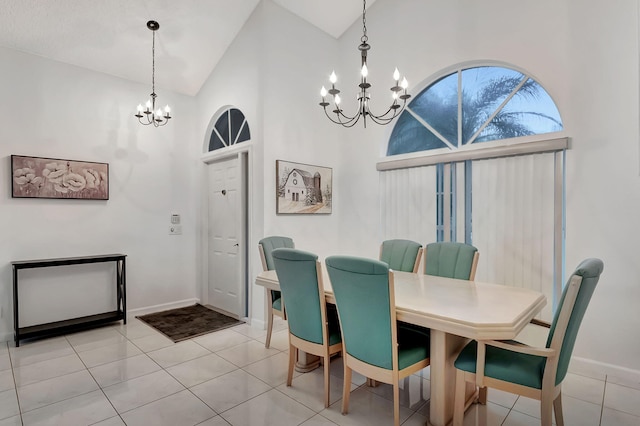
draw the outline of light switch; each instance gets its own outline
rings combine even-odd
[[[180,224],[180,215],[178,214],[172,214],[171,217],[171,224],[178,225],[176,224]]]
[[[171,225],[169,228],[169,234],[172,235],[181,235],[182,233],[182,229],[181,225]]]

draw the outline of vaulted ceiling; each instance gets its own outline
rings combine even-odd
[[[0,45],[9,48],[146,84],[150,83],[152,32],[145,27],[148,20],[157,20],[161,26],[156,35],[156,86],[194,96],[261,0],[15,0],[0,0]],[[360,18],[362,11],[362,0],[270,0],[338,39],[347,28]],[[369,0],[367,7],[376,1]]]

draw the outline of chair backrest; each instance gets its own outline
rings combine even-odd
[[[366,363],[387,369],[393,369],[394,345],[396,338],[395,302],[392,284],[389,280],[389,270],[387,264],[381,261],[348,256],[330,256],[325,261],[336,301],[342,334],[343,348],[349,355]]]
[[[560,349],[556,377],[556,385],[560,384],[565,378],[578,331],[586,310],[604,267],[602,260],[590,258],[581,262],[569,279],[564,289],[549,332],[546,346]],[[576,289],[572,284],[578,284],[577,295],[575,293]]]
[[[275,268],[274,266],[272,254],[273,250],[279,248],[296,248],[292,239],[288,237],[278,236],[271,236],[263,238],[259,242],[259,247],[263,269],[264,270],[272,270]]]
[[[323,325],[326,320],[326,311],[322,310],[321,299],[324,303],[324,290],[322,286],[321,277],[319,282],[318,273],[320,266],[317,255],[299,250],[287,248],[280,248],[273,250],[272,255],[282,295],[287,311],[287,317],[290,333],[304,340],[322,345],[326,338],[323,334]]]
[[[455,242],[439,242],[428,244],[425,249],[425,259],[424,274],[458,279],[471,280],[475,279],[475,272],[479,254],[476,247],[467,244]]]
[[[422,252],[422,245],[414,241],[401,239],[385,240],[381,245],[380,252],[380,260],[388,264],[390,269],[397,271],[412,272],[417,272],[417,266],[420,260],[420,256]]]

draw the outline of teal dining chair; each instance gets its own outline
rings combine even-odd
[[[475,278],[479,255],[477,248],[471,245],[457,242],[436,242],[427,244],[424,253],[424,274],[450,278],[469,280],[473,281]]]
[[[294,366],[297,360],[298,349],[316,356],[322,357],[324,368],[324,399],[325,407],[329,407],[330,401],[330,357],[342,351],[342,343],[339,324],[336,316],[328,314],[324,290],[321,265],[316,254],[294,249],[280,248],[272,252],[273,259],[281,290],[282,297],[287,308],[287,318],[289,330],[289,360],[287,382],[287,386],[291,386]]]
[[[397,329],[393,273],[383,261],[346,256],[330,256],[325,260],[336,302],[342,335],[344,375],[342,413],[348,414],[352,369],[368,378],[393,385],[394,417],[394,424],[399,426],[399,380],[404,378],[427,367],[430,362],[430,341],[421,334],[408,329]]]
[[[380,260],[388,264],[390,269],[397,271],[410,272],[417,273],[418,271],[423,251],[422,245],[414,241],[402,239],[392,239],[382,242],[380,249]]]
[[[294,248],[295,246],[293,241],[290,237],[274,236],[264,238],[259,241],[258,245],[261,262],[264,271],[271,270],[275,270],[272,255],[273,250],[280,248]],[[267,334],[265,343],[265,347],[269,349],[272,334],[274,314],[286,320],[286,315],[282,301],[280,291],[266,289],[267,303]]]
[[[480,403],[486,404],[486,388],[490,387],[536,399],[541,401],[541,425],[552,426],[552,412],[555,411],[556,426],[563,426],[561,386],[566,375],[579,327],[603,269],[603,262],[598,259],[585,259],[577,268],[568,281],[564,289],[550,329],[545,348],[531,347],[515,341],[473,341],[465,346],[454,363],[456,369],[456,377],[453,425],[459,426],[463,424],[466,382],[474,383],[481,388]]]

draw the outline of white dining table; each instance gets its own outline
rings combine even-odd
[[[430,328],[430,372],[431,390],[429,423],[434,426],[445,426],[452,420],[455,379],[455,358],[464,345],[471,339],[480,340],[499,340],[514,339],[523,329],[546,305],[546,298],[542,293],[528,289],[496,284],[446,278],[428,275],[393,271],[397,320]],[[263,271],[256,277],[256,284],[274,290],[280,290],[276,271]],[[336,304],[328,274],[323,265],[323,272],[326,302]],[[471,388],[469,392],[471,398],[475,389]]]

